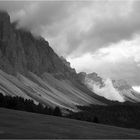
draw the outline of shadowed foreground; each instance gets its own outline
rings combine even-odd
[[[127,129],[98,124],[91,123],[63,118],[56,117],[54,116],[50,116],[32,113],[25,112],[12,110],[1,108],[0,109],[0,138],[140,138],[140,132],[139,130],[131,129]]]

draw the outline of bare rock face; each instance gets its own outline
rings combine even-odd
[[[40,75],[45,72],[56,73],[60,73],[68,78],[71,74],[76,75],[76,72],[69,67],[69,66],[64,64],[57,54],[53,51],[48,42],[46,41],[41,37],[34,37],[30,32],[20,29],[16,29],[14,25],[10,23],[10,19],[9,15],[5,12],[0,12],[0,68],[8,73],[13,74],[17,72],[24,74],[28,71],[30,71],[39,75]]]
[[[4,41],[5,40],[9,39],[10,35],[11,34],[7,34],[10,32],[10,17],[6,12],[2,12],[1,10],[0,15],[0,39]]]
[[[12,63],[13,58],[11,48],[12,50],[12,45],[13,47],[17,46],[17,44],[15,45],[13,44],[17,42],[14,41],[15,36],[14,31],[13,33],[12,28],[10,22],[10,18],[8,14],[4,12],[0,12],[0,68],[6,71],[7,72],[11,72],[12,74],[14,70],[11,61]],[[11,58],[8,57],[12,56],[11,57]]]
[[[100,100],[104,102],[109,102],[105,100],[107,99],[102,98],[95,94],[87,88],[80,78],[80,76],[76,73],[75,69],[72,69],[69,62],[63,58],[63,59],[57,55],[49,45],[49,43],[41,37],[37,37],[33,36],[30,32],[23,29],[17,29],[15,23],[10,23],[10,16],[5,12],[0,11],[0,70],[5,71],[3,72],[10,74],[15,75],[18,73],[17,72],[26,77],[30,79],[31,78],[29,73],[31,72],[41,78],[45,72],[49,73],[54,77],[59,80],[63,79],[67,80],[69,84],[73,86],[74,90],[76,88],[80,91],[87,94],[87,95],[93,99]]]
[[[87,74],[85,72],[82,72],[78,73],[78,78],[84,85],[85,83],[85,79]]]
[[[100,76],[99,77],[97,73],[93,72],[93,73],[88,74],[86,77],[91,79],[97,83],[100,83],[102,86],[103,82],[103,80]]]
[[[96,73],[95,72],[87,74],[84,72],[82,72],[78,74],[80,81],[85,84],[87,80],[91,80],[95,83],[97,84],[97,82],[100,86],[104,86],[104,83],[102,78]]]

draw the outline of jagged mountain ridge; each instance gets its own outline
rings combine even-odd
[[[116,88],[119,92],[120,90],[120,93],[126,101],[136,102],[140,102],[140,94],[133,89],[131,85],[130,85],[124,80],[112,80],[112,81],[114,88]]]
[[[61,60],[58,56],[49,45],[49,43],[41,37],[37,37],[35,38],[30,32],[20,29],[15,29],[15,25],[14,27],[10,22],[10,16],[6,13],[4,12],[0,12],[0,58],[1,56],[0,68],[5,71],[12,74],[16,71],[20,72],[21,73],[26,73],[27,71],[31,71],[39,75],[44,73],[45,72],[58,73],[60,72],[66,76],[68,76],[67,72],[72,73],[67,66],[63,64]]]
[[[48,105],[52,107],[59,106],[63,108],[72,110],[77,111],[76,105],[86,105],[93,104],[104,105],[108,102],[106,99],[99,96],[90,91],[84,84],[82,84],[75,70],[71,68],[69,63],[64,59],[58,56],[49,45],[49,43],[41,37],[37,37],[33,36],[30,32],[23,29],[16,29],[15,23],[11,24],[10,21],[10,16],[5,12],[0,12],[0,89],[2,93],[7,95],[14,96],[20,96],[34,100],[36,102],[40,102],[43,104]]]
[[[101,96],[103,96],[108,99],[109,99],[109,95],[110,96],[110,100],[118,101],[123,102],[127,101],[135,103],[138,102],[140,102],[140,94],[133,89],[131,85],[129,85],[126,81],[121,79],[122,80],[117,80],[105,79],[101,78],[98,74],[94,73],[86,74],[84,74],[82,73],[78,74],[83,76],[82,78],[82,82],[91,90]],[[105,93],[107,90],[108,94],[108,95],[105,96]],[[115,94],[117,94],[117,98],[115,100]],[[113,98],[114,96],[114,99],[111,99],[111,97]],[[103,93],[100,92],[105,92]]]

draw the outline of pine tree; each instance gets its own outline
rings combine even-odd
[[[59,107],[55,107],[54,112],[53,110],[53,115],[56,116],[62,116],[62,113]]]
[[[93,122],[95,123],[99,123],[99,121],[97,117],[95,115]]]

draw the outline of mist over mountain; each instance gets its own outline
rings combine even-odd
[[[27,137],[31,138],[35,137],[40,138],[81,138],[85,135],[85,138],[111,138],[112,135],[115,138],[123,138],[140,137],[140,77],[139,73],[140,69],[140,25],[139,14],[140,2],[130,0],[126,1],[112,1],[104,0],[99,2],[95,0],[91,1],[50,1],[0,1],[0,113],[0,138],[23,138]],[[127,129],[121,129],[117,127],[130,128],[132,131],[132,136]],[[111,125],[116,127],[113,131]]]
[[[84,72],[76,73],[75,69],[71,67],[70,63],[63,57],[58,56],[53,50],[50,46],[48,42],[40,36],[35,36],[31,33],[25,29],[16,28],[17,23],[10,23],[10,17],[7,12],[0,11],[0,16],[0,90],[3,95],[20,96],[26,99],[32,99],[35,103],[39,103],[53,107],[58,106],[64,109],[68,109],[74,111],[78,111],[77,106],[87,106],[91,104],[100,105],[109,105],[111,101],[116,101],[123,102],[127,101],[134,102],[139,102],[140,100],[139,94],[132,89],[132,87],[125,82],[112,80],[113,79],[104,79],[95,73],[87,74]]]
[[[116,80],[108,78],[107,79],[101,78],[98,74],[94,73],[89,73],[91,74],[84,74],[82,80],[85,85],[87,85],[88,88],[95,93],[100,96],[102,96],[109,100],[123,102],[127,101],[134,102],[139,102],[140,100],[140,94],[133,89],[131,85],[129,85],[125,80],[119,79],[121,80]],[[82,75],[82,73],[79,74]]]

